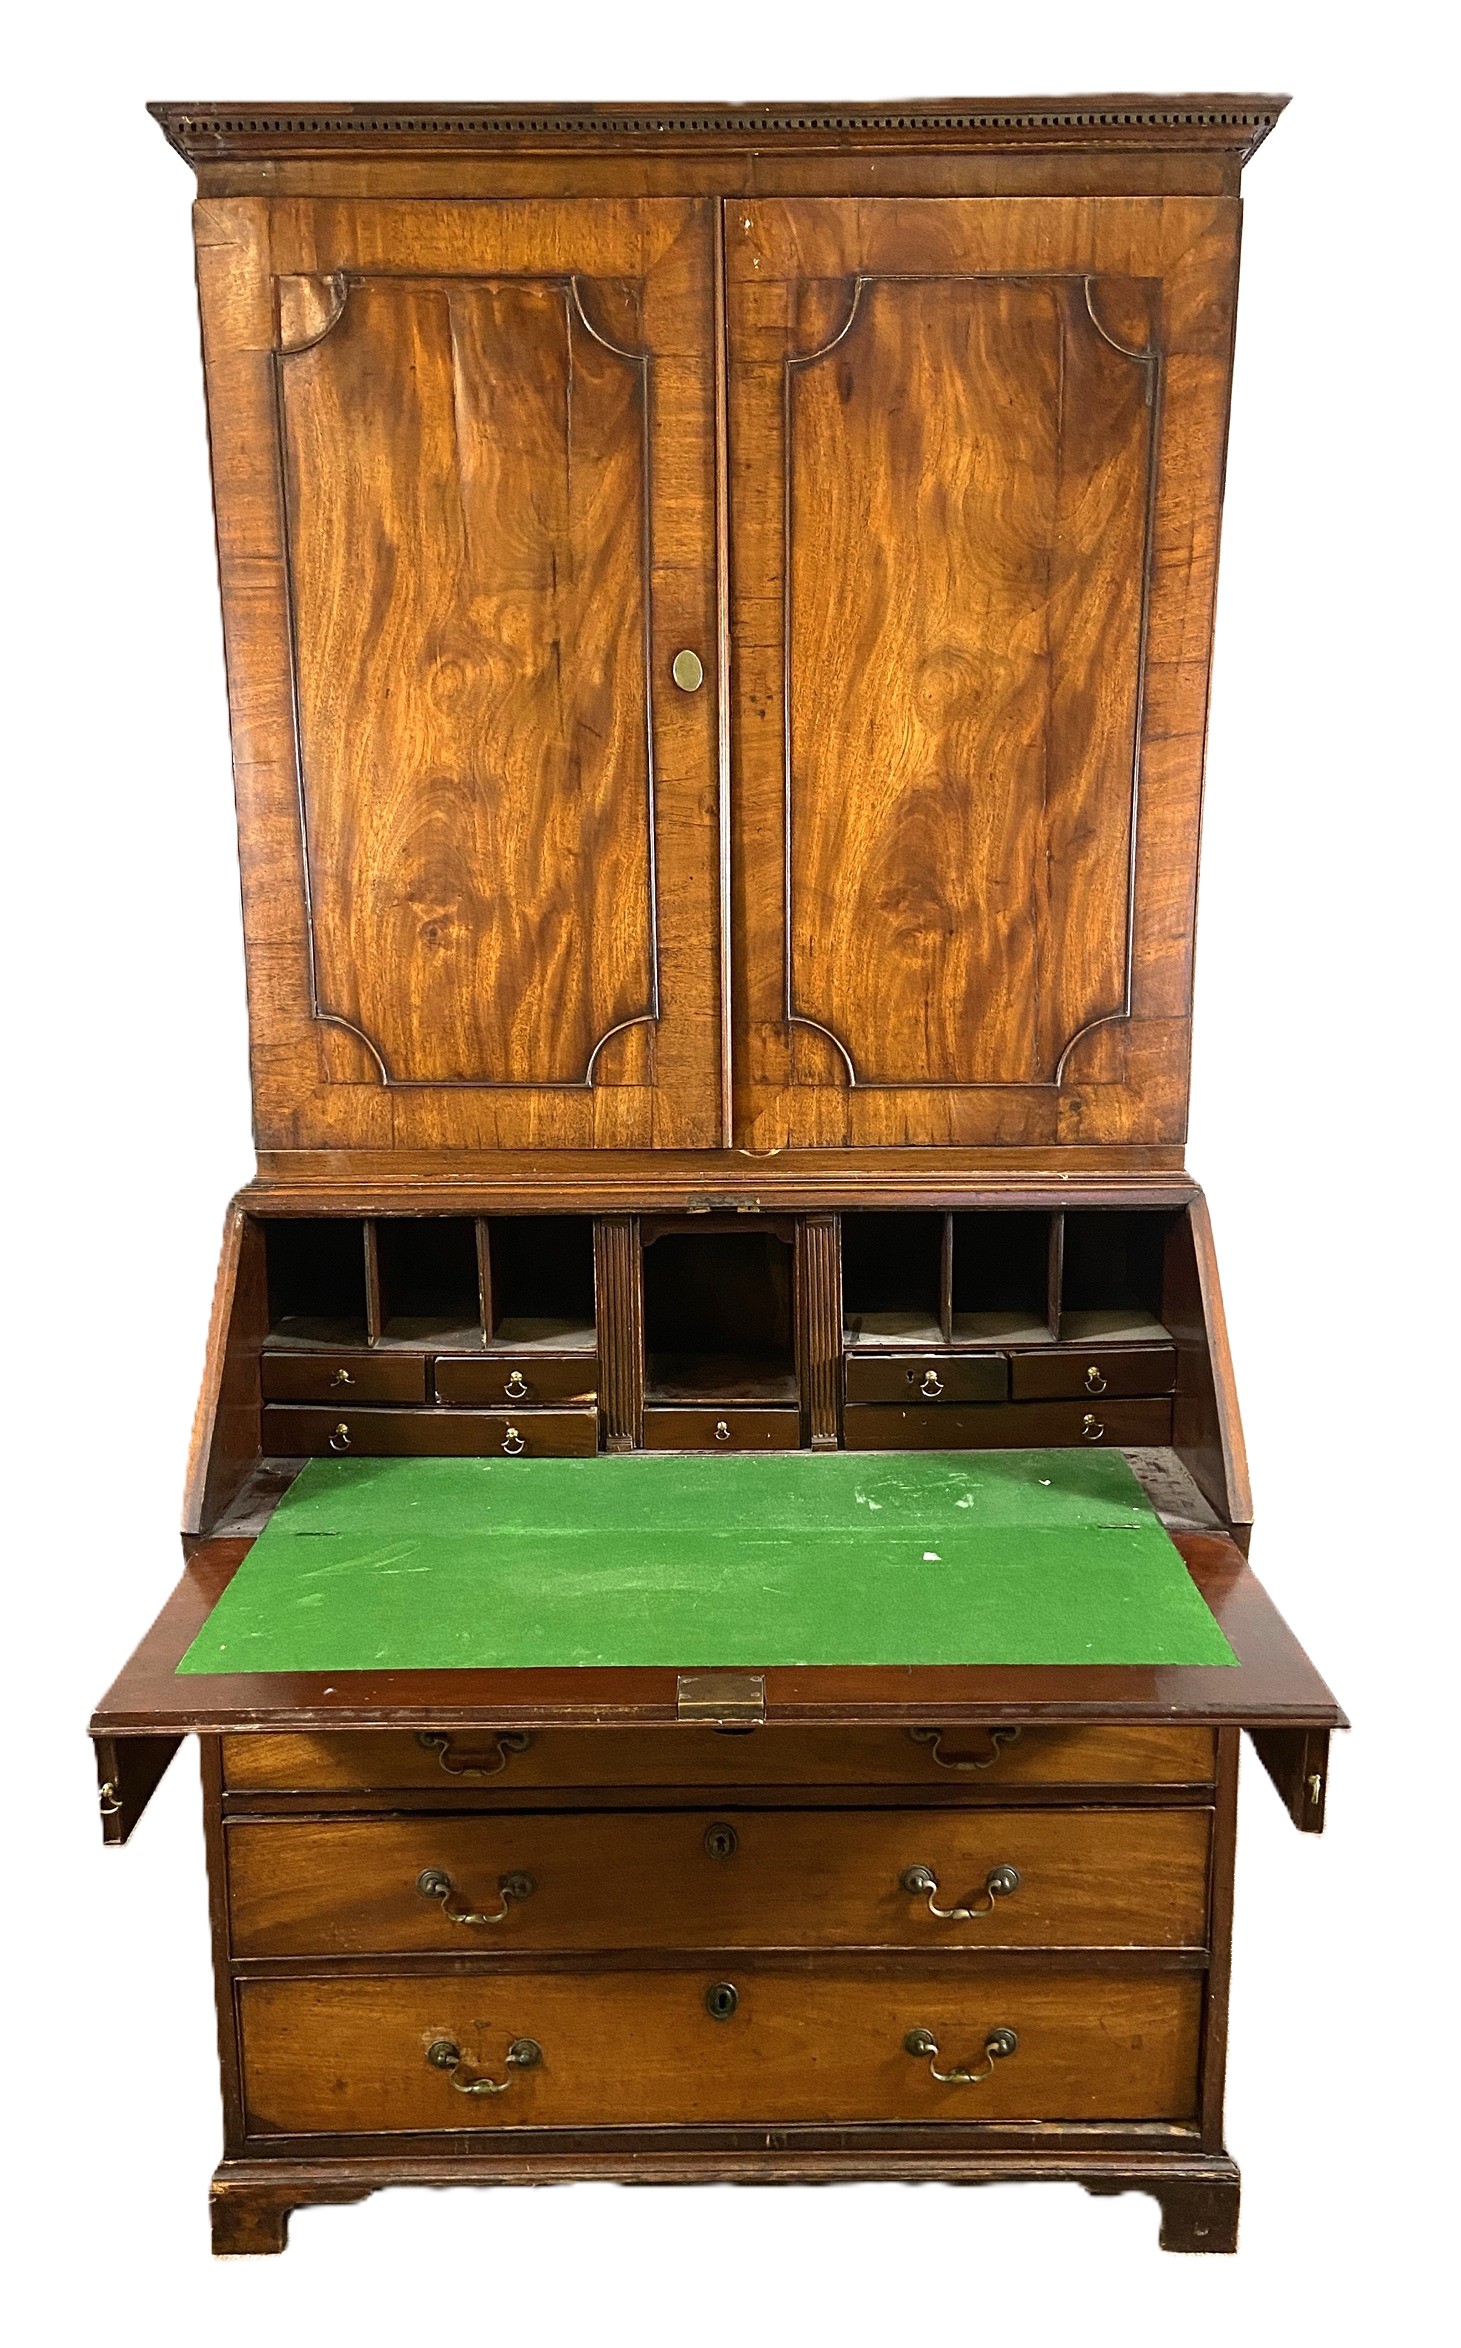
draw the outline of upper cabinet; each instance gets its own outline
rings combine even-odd
[[[389,160],[372,161],[373,121],[331,147],[329,118],[227,119],[237,156],[201,165],[197,233],[242,842],[256,1121],[261,1152],[410,1152],[427,1169],[487,1151],[715,1150],[729,1171],[792,1149],[1179,1146],[1184,1132],[1203,739],[1237,268],[1237,150],[1255,128],[1235,109],[1051,156],[974,153],[951,157],[915,126],[897,163],[827,143],[753,162],[694,122],[667,148],[610,156],[597,129],[553,158],[531,146],[443,159],[446,116],[406,127]]]
[[[732,208],[729,235],[737,877],[737,1107],[747,1145],[1132,1142],[1181,1138],[1185,1105],[1191,930],[1211,608],[1235,286],[1238,206],[1230,201],[754,202]]]
[[[712,1146],[721,1139],[715,696],[674,686],[674,653],[715,636],[713,207],[686,203],[379,204],[240,202],[200,206],[199,247],[236,738],[259,1140],[270,1147]]]

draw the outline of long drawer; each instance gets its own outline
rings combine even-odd
[[[293,1406],[268,1404],[263,1411],[263,1451],[277,1458],[326,1454],[364,1456],[587,1456],[597,1450],[598,1416],[592,1406],[492,1411],[450,1407],[409,1409]]]
[[[1046,1972],[908,1961],[881,1977],[830,1961],[811,1972],[757,1961],[716,1975],[704,1970],[244,1980],[239,1986],[247,2124],[250,2135],[822,2121],[1187,2120],[1195,2109],[1201,1982],[1193,1973]],[[506,2082],[505,2092],[469,2092],[484,2081]],[[939,2081],[934,2070],[970,2073],[968,2080]]]
[[[1204,1946],[1210,1813],[1202,1809],[1125,1811],[972,1811],[567,1813],[232,1823],[226,1832],[233,1953],[249,1957],[733,1948],[1166,1947]]]
[[[1100,1398],[961,1405],[944,1402],[921,1407],[849,1403],[844,1410],[844,1439],[847,1450],[1066,1447],[1081,1444],[1131,1446],[1162,1445],[1171,1441],[1172,1407],[1169,1399]]]
[[[230,1790],[327,1791],[478,1790],[659,1786],[843,1785],[1206,1785],[1213,1778],[1214,1735],[1202,1727],[1151,1728],[1100,1725],[948,1730],[762,1728],[730,1735],[708,1727],[522,1732],[499,1737],[488,1731],[233,1735],[223,1739],[224,1776]]]

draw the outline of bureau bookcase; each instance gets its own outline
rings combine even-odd
[[[106,1838],[123,1843],[184,1736],[201,1744],[226,2128],[212,2206],[221,2251],[279,2250],[290,2208],[404,2182],[1061,2178],[1158,2196],[1168,2248],[1233,2249],[1239,2184],[1221,2134],[1238,1741],[1246,1731],[1300,1829],[1320,1829],[1335,1704],[1247,1565],[1252,1508],[1207,1209],[1184,1163],[1200,800],[1244,166],[1283,100],[1179,97],[784,108],[154,107],[199,180],[195,228],[238,810],[258,1170],[229,1209],[187,1486],[184,1578],[93,1720]],[[1003,1645],[950,1657],[910,1574],[906,1623],[866,1654],[829,1627],[794,1656],[733,1622],[720,1650],[644,1658],[586,1617],[578,1645],[452,1662],[401,1598],[377,1646],[327,1666],[283,1621],[227,1616],[319,1495],[411,1494],[411,1528],[444,1541],[479,1495],[585,1495],[594,1509],[677,1493],[691,1545],[834,1515],[846,1453],[870,1455],[849,1507],[979,1506],[1012,1475],[1035,1508],[1121,1490],[1125,1531],[1149,1520],[1224,1657],[1081,1660],[1015,1618]]]

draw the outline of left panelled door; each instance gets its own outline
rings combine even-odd
[[[719,958],[713,281],[711,208],[689,202],[356,203],[235,199],[200,204],[197,233],[243,860],[256,1122],[261,1148],[697,1147],[721,1139]],[[683,692],[670,673],[681,649],[703,660],[706,689]]]

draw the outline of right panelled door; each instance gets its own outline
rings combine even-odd
[[[1235,294],[1239,207],[1235,199],[996,199],[736,202],[725,209],[729,298],[736,1127],[740,1147],[1177,1142],[1185,1131],[1192,930],[1210,639]]]

